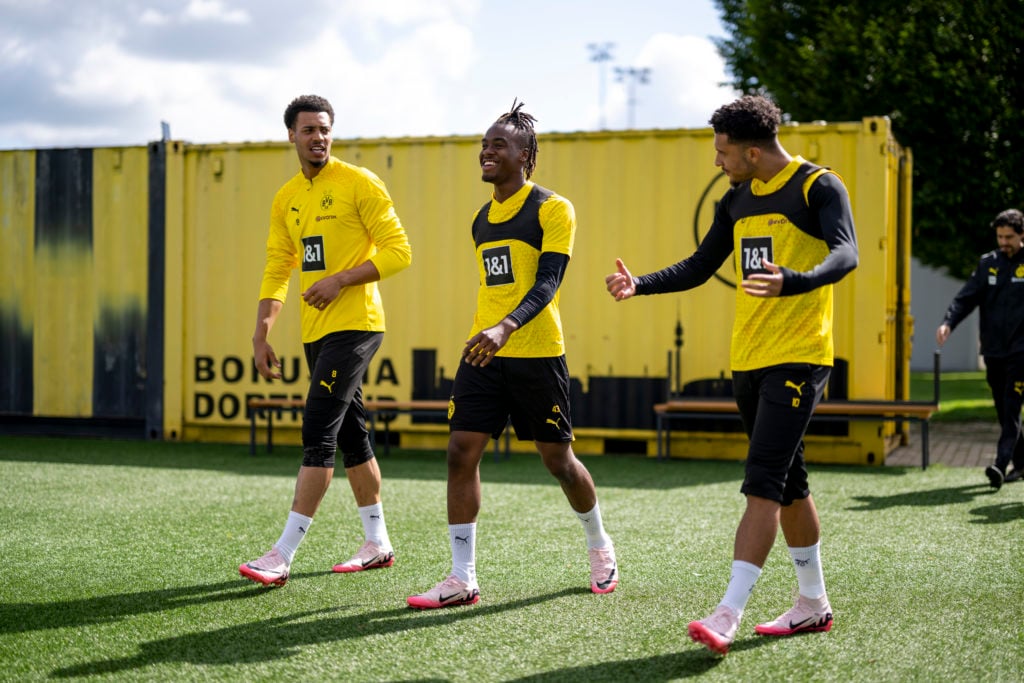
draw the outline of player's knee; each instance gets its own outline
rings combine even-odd
[[[335,464],[336,445],[333,443],[328,444],[322,443],[323,444],[310,445],[304,446],[303,450],[304,454],[302,463],[304,467],[333,468]]]
[[[572,484],[577,480],[582,478],[582,464],[574,456],[571,451],[567,452],[546,453],[542,450],[542,459],[549,472],[560,482],[564,484]]]

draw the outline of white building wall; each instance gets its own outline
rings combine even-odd
[[[935,333],[950,302],[963,285],[963,281],[952,278],[943,272],[923,265],[912,258],[911,273],[911,314],[914,320],[914,335],[910,367],[912,371],[927,371],[933,368],[933,354],[936,349]],[[974,371],[982,368],[979,356],[979,317],[976,309],[956,328],[943,347],[941,363],[942,371]]]

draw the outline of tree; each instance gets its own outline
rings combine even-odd
[[[946,269],[955,277],[967,278],[980,254],[996,247],[990,222],[1003,208],[1024,208],[1024,65],[1021,58],[1024,36],[1024,0],[864,0],[856,3],[821,0],[716,0],[728,37],[716,43],[733,76],[732,85],[743,92],[770,95],[791,120],[858,120],[866,116],[884,115],[890,117],[897,140],[914,153],[914,255],[925,264]]]

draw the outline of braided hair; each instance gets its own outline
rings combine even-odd
[[[522,136],[521,141],[528,154],[524,170],[526,179],[530,179],[536,167],[536,161],[538,146],[534,125],[537,119],[529,113],[522,111],[524,103],[514,100],[510,111],[499,116],[495,123],[502,124],[508,124]]]

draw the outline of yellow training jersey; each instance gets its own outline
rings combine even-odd
[[[833,365],[833,285],[858,266],[856,235],[848,193],[839,176],[796,157],[767,183],[755,179],[737,184],[725,193],[717,207],[711,228],[692,256],[671,266],[636,278],[636,293],[645,295],[688,290],[705,283],[732,254],[736,271],[743,279],[759,272],[768,272],[762,263],[766,260],[779,266],[783,276],[781,295],[767,298],[749,295],[737,283],[736,312],[731,339],[730,366],[733,371],[747,371],[785,363],[807,363],[829,366]]]
[[[738,285],[736,291],[736,311],[731,344],[731,369],[744,371],[785,363],[803,362],[828,366],[833,365],[833,288],[830,283],[799,295],[759,298],[748,295]],[[822,238],[801,230],[790,217],[807,210],[807,189],[824,170],[804,167],[807,172],[803,178],[793,178],[804,160],[796,158],[766,184],[754,178],[749,184],[749,194],[736,196],[732,204],[735,271],[745,277],[756,272],[764,272],[760,262],[765,259],[794,271],[811,271],[829,255],[829,247]]]
[[[469,338],[481,330],[497,324],[515,309],[535,283],[541,252],[554,252],[571,257],[576,227],[574,207],[568,200],[528,181],[522,188],[504,202],[493,200],[479,210],[474,217],[474,237],[480,285],[478,291],[476,312]],[[564,341],[558,305],[560,295],[556,292],[551,302],[524,326],[514,332],[497,355],[507,357],[554,357],[565,355]]]
[[[278,190],[272,205],[266,264],[259,297],[285,301],[292,269],[299,266],[301,292],[323,277],[357,266],[369,259],[376,267],[382,279],[400,271],[411,264],[411,247],[384,183],[372,172],[332,157],[311,181],[300,172]],[[362,285],[345,287],[331,304],[319,311],[305,305],[301,306],[301,335],[303,343],[315,341],[330,333],[344,330],[365,331],[385,331],[385,317],[377,284],[372,282]]]

